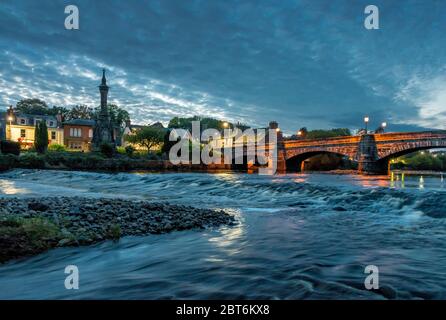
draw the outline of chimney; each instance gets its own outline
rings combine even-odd
[[[270,122],[269,123],[269,129],[277,129],[279,127],[277,122],[276,121],[272,121]]]

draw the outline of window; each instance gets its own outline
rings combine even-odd
[[[69,144],[69,148],[72,149],[82,149],[82,144],[79,142],[70,142]]]
[[[26,123],[26,119],[21,118],[20,120],[20,124],[23,125],[27,124]]]
[[[54,122],[53,121],[49,121],[49,126],[52,127],[54,126]]]
[[[89,138],[93,138],[93,130],[91,129],[89,129],[89,136],[88,134]]]
[[[21,139],[22,138],[26,138],[26,130],[25,129],[21,129],[20,132]]]
[[[56,132],[55,131],[51,131],[51,140],[56,140]]]
[[[80,137],[82,136],[82,132],[81,128],[70,128],[70,136],[73,137]]]

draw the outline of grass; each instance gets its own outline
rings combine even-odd
[[[8,217],[0,219],[0,263],[18,257],[36,254],[47,250],[57,245],[58,242],[62,237],[58,226],[46,219],[42,218],[29,218]]]

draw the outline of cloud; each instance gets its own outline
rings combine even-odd
[[[0,6],[0,102],[4,107],[26,97],[39,97],[51,104],[71,106],[77,104],[97,105],[99,101],[97,89],[101,68],[106,67],[111,88],[110,100],[127,108],[137,124],[158,121],[166,123],[171,117],[198,114],[263,126],[271,120],[277,120],[284,131],[290,133],[303,126],[310,128],[331,127],[359,127],[364,114],[368,114],[377,124],[382,121],[402,125],[442,128],[446,119],[443,108],[445,97],[441,72],[446,54],[446,40],[442,25],[445,4],[435,1],[408,1],[404,4],[376,1],[381,13],[381,30],[369,31],[363,28],[365,0],[354,2],[343,0],[335,2],[302,0],[264,1],[157,0],[128,2],[99,0],[95,1],[77,0],[80,13],[80,31],[68,31],[63,28],[64,8],[69,3],[63,0],[31,2],[3,0]]]

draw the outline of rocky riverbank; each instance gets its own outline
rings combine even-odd
[[[102,198],[96,199],[77,197],[56,197],[52,198],[0,198],[0,263],[19,257],[36,254],[55,247],[87,245],[110,239],[118,239],[122,236],[133,235],[158,234],[174,231],[234,224],[234,217],[221,210],[200,209],[186,206],[152,202]]]

